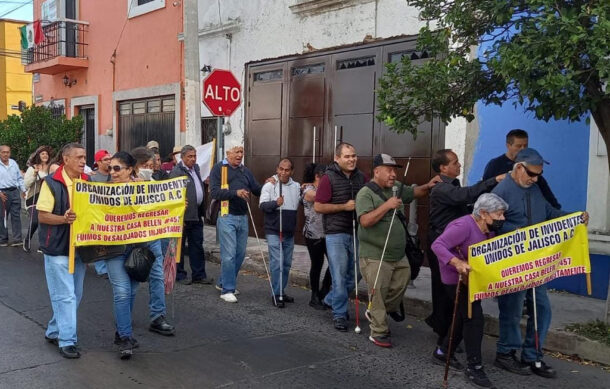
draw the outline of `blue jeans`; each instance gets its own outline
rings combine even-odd
[[[201,280],[206,278],[205,263],[205,257],[203,247],[203,221],[188,221],[184,223],[182,244],[180,261],[177,265],[176,279],[179,280],[184,279],[188,276],[184,268],[185,243],[188,241],[188,248],[189,262],[191,270],[191,276],[192,280]]]
[[[542,347],[551,322],[552,315],[550,301],[547,294],[547,285],[536,287],[536,297],[537,319],[539,339],[539,348],[537,352],[535,345],[533,310],[533,295],[531,289],[510,294],[504,295],[498,297],[499,316],[499,338],[497,342],[497,352],[505,354],[522,348],[521,359],[527,362],[535,361],[537,357],[542,358]],[[526,298],[526,302],[528,314],[525,339],[522,343],[521,329],[520,324],[524,298]]]
[[[21,212],[21,193],[19,189],[8,190],[3,192],[7,198],[6,202],[0,201],[0,217],[6,217],[7,221],[10,217],[11,227],[12,225],[13,242],[22,242]],[[0,243],[8,243],[8,221],[6,228],[3,222],[0,222]]]
[[[53,312],[53,316],[49,322],[47,328],[45,335],[50,338],[57,338],[59,343],[59,347],[64,347],[73,345],[77,343],[77,310],[82,297],[84,280],[86,267],[77,256],[75,259],[75,267],[73,275],[68,273],[68,256],[52,256],[45,254],[44,257],[46,279]]]
[[[294,236],[287,237],[283,235],[282,240],[282,251],[283,260],[282,283],[280,289],[280,240],[278,235],[267,234],[266,237],[268,244],[269,257],[271,277],[273,292],[276,296],[281,294],[283,295],[287,284],[293,257],[294,241]]]
[[[166,314],[165,292],[164,275],[163,267],[164,259],[161,240],[157,240],[148,242],[148,247],[156,257],[150,272],[149,279],[149,315],[150,320],[153,321],[159,317]]]
[[[113,306],[117,332],[121,338],[127,337],[128,338],[132,336],[132,312],[138,285],[139,283],[131,279],[125,270],[124,264],[129,251],[121,255],[106,261],[109,278],[113,292]]]
[[[97,275],[102,275],[107,273],[107,270],[105,261],[98,261],[94,263],[95,270]]]
[[[237,276],[245,257],[248,234],[248,219],[247,215],[229,215],[223,216],[219,216],[217,220],[217,232],[220,242],[221,266],[221,275],[217,285],[222,286],[222,294],[231,293],[235,292]]]
[[[341,318],[347,318],[347,310],[349,295],[355,286],[354,259],[354,244],[352,234],[339,233],[326,235],[326,243],[328,263],[331,274],[332,282],[332,289],[326,296],[323,301],[332,307],[333,315],[334,319]],[[360,279],[360,273],[358,273],[358,279]]]

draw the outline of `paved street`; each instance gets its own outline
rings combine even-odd
[[[443,368],[430,362],[434,337],[425,324],[410,317],[403,323],[391,323],[394,349],[380,349],[367,340],[365,325],[363,334],[339,333],[332,328],[329,312],[315,311],[307,306],[309,292],[301,287],[289,288],[297,302],[281,311],[270,304],[267,280],[250,274],[241,274],[237,285],[241,292],[238,304],[228,304],[221,301],[212,286],[177,286],[173,295],[168,297],[168,317],[177,327],[176,337],[163,337],[147,331],[147,283],[138,292],[134,317],[135,336],[141,344],[130,361],[121,361],[113,347],[112,295],[108,281],[98,278],[90,268],[85,281],[85,292],[79,313],[79,341],[84,354],[80,360],[64,360],[55,348],[43,341],[44,328],[51,314],[41,254],[26,254],[19,248],[0,248],[0,369],[0,388],[211,388],[215,387],[256,388],[340,388],[377,387],[441,388]],[[502,372],[492,366],[495,339],[487,337],[484,341],[484,358],[490,377],[499,388],[606,388],[610,375],[600,368],[547,358],[559,371],[559,380],[547,380],[535,376],[521,377]],[[451,374],[450,388],[470,388],[461,374]],[[216,277],[219,271],[218,265],[208,263],[208,274]]]

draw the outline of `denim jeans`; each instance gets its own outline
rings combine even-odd
[[[504,295],[498,297],[499,316],[499,338],[497,342],[497,352],[506,354],[514,350],[522,349],[521,358],[527,362],[535,361],[537,357],[542,358],[542,346],[549,328],[552,316],[550,301],[547,294],[547,285],[536,287],[536,299],[537,319],[539,339],[539,348],[537,353],[535,345],[533,305],[533,294],[531,289],[510,294]],[[526,298],[526,303],[528,315],[525,340],[522,343],[521,329],[520,324],[524,298]]]
[[[73,345],[77,343],[77,310],[82,297],[84,280],[86,267],[77,256],[75,259],[75,267],[73,275],[68,272],[68,256],[52,256],[45,254],[44,257],[46,279],[53,312],[53,315],[47,326],[46,336],[50,338],[57,338],[59,343],[59,347],[64,347]]]
[[[235,215],[229,214],[229,215],[217,217],[217,233],[219,237],[220,244],[221,264],[221,276],[217,284],[222,287],[222,294],[231,293],[235,292],[237,275],[244,260],[246,249],[248,234],[248,219],[247,215]]]
[[[116,329],[120,337],[132,337],[132,311],[137,289],[139,283],[131,279],[124,268],[124,263],[128,254],[126,253],[106,261],[109,278],[113,292],[113,306],[116,325]]]
[[[166,314],[165,292],[164,273],[163,267],[164,257],[162,254],[162,244],[161,240],[156,240],[154,241],[148,242],[148,247],[155,256],[155,260],[152,266],[149,277],[149,317],[152,322],[159,317]]]
[[[102,275],[107,273],[107,270],[105,261],[98,261],[94,263],[95,270],[97,275]]]
[[[280,255],[280,242],[279,235],[268,234],[266,237],[268,245],[270,268],[273,292],[276,296],[280,294],[280,290],[283,295],[287,284],[293,257],[294,241],[294,236],[287,237],[283,235],[282,240],[282,251],[283,261],[281,261]],[[281,288],[280,287],[280,262],[282,262],[283,267]]]
[[[191,276],[192,280],[201,280],[206,278],[205,263],[205,257],[203,247],[203,221],[187,221],[184,225],[182,244],[181,255],[180,261],[177,265],[177,280],[185,279],[188,275],[184,269],[185,244],[188,240],[188,248],[189,262],[191,270]]]
[[[7,196],[6,202],[0,200],[0,209],[1,217],[4,217],[6,212],[7,221],[10,217],[13,237],[13,242],[22,242],[21,212],[21,193],[19,189],[14,189],[2,192]],[[6,227],[3,222],[0,222],[0,243],[8,243],[8,222]]]
[[[334,319],[341,318],[347,318],[347,308],[349,295],[355,286],[354,261],[354,244],[352,234],[339,233],[326,235],[326,243],[328,262],[331,274],[332,282],[332,290],[324,297],[324,302],[332,307],[333,315]],[[358,273],[358,280],[362,277]]]

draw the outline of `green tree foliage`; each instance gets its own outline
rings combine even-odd
[[[48,109],[44,107],[33,106],[28,108],[23,112],[21,117],[16,115],[12,115],[6,120],[0,123],[0,144],[5,144],[11,146],[11,158],[15,159],[22,170],[26,170],[26,162],[30,155],[40,146],[44,145],[51,146],[56,153],[63,145],[67,143],[80,141],[82,134],[83,119],[78,115],[69,120],[63,115],[58,118],[54,118],[52,112]]]
[[[436,117],[447,123],[454,117],[463,117],[472,121],[474,105],[479,101],[488,104],[501,104],[508,101],[521,105],[539,120],[562,119],[577,121],[592,115],[606,144],[610,150],[610,88],[605,88],[610,72],[610,0],[408,0],[408,4],[419,9],[421,18],[427,21],[418,38],[418,49],[427,51],[432,59],[416,66],[406,57],[398,64],[389,64],[378,91],[380,111],[378,118],[398,132],[415,132],[419,121]],[[478,47],[483,47],[483,54],[473,59],[472,52]]]

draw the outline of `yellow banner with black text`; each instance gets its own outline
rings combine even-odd
[[[516,230],[469,247],[468,260],[471,269],[468,278],[469,302],[520,291],[543,285],[556,278],[580,274],[587,274],[587,291],[591,294],[590,279],[591,269],[589,255],[587,228],[583,221],[583,212],[578,212]]]

